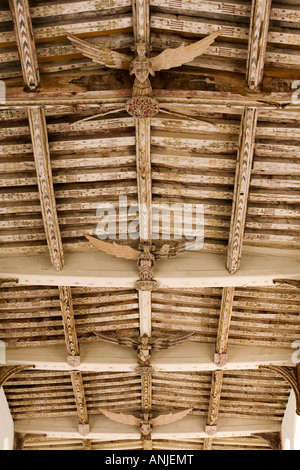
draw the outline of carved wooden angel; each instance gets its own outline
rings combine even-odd
[[[149,338],[146,334],[141,337],[131,337],[133,338],[122,336],[117,334],[111,335],[95,332],[95,333],[100,339],[104,341],[112,344],[116,344],[130,348],[136,350],[138,354],[140,364],[144,365],[148,365],[150,363],[151,353],[152,351],[156,351],[168,349],[175,347],[189,340],[195,333],[190,333],[179,335],[175,334],[171,334],[166,337],[161,338],[153,337]]]
[[[190,242],[180,241],[172,241],[163,245],[161,248],[155,249],[155,247],[149,247],[149,244],[140,244],[139,251],[127,245],[120,245],[114,242],[113,243],[105,242],[89,235],[85,235],[91,244],[101,251],[116,257],[130,260],[141,261],[147,256],[149,260],[152,253],[154,259],[171,258],[178,256],[189,250],[195,250],[202,247],[203,241],[202,237],[201,237]]]
[[[129,70],[130,75],[135,75],[135,79],[132,96],[135,97],[152,97],[153,93],[151,84],[149,79],[149,75],[155,76],[155,72],[181,66],[204,54],[220,33],[219,31],[195,43],[187,46],[183,44],[179,47],[175,49],[167,49],[160,54],[152,58],[149,58],[149,47],[143,42],[139,43],[132,49],[136,51],[136,57],[133,59],[127,55],[112,51],[100,44],[96,46],[89,43],[72,35],[67,37],[83,55],[90,58],[96,63],[112,68]]]
[[[115,413],[102,409],[98,410],[109,419],[118,423],[133,426],[139,427],[140,430],[143,437],[147,437],[152,431],[154,426],[160,426],[169,424],[177,422],[181,420],[185,417],[190,413],[191,413],[192,409],[188,409],[181,412],[175,413],[176,414],[171,413],[167,415],[162,415],[151,419],[148,413],[144,413],[141,419],[136,417],[132,415],[125,415],[121,413]]]

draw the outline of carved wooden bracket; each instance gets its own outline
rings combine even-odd
[[[47,438],[47,434],[26,434],[15,432],[14,435],[14,445],[13,449],[17,451],[22,451],[24,448],[26,442],[31,440],[32,441],[39,441]]]
[[[143,450],[153,450],[153,443],[151,435],[147,436],[143,436],[143,434],[141,437],[143,445]]]
[[[273,450],[279,451],[282,450],[282,446],[281,433],[279,432],[275,432],[271,433],[257,433],[252,435],[261,438],[267,442]]]
[[[296,414],[300,416],[300,364],[299,364],[295,367],[285,367],[269,365],[270,366],[261,366],[261,368],[266,368],[275,372],[285,379],[291,386],[293,389],[295,393],[296,399]]]
[[[0,281],[0,286],[1,284],[12,283],[17,284],[19,283],[19,279],[15,278],[11,279],[13,278],[1,278]]]
[[[219,367],[223,367],[227,364],[228,360],[228,354],[224,353],[215,353],[214,359],[214,363]]]
[[[296,280],[282,279],[276,279],[272,281],[274,282],[272,283],[277,284],[283,284],[290,285],[292,286],[300,289],[300,280]]]
[[[92,444],[91,440],[86,440],[86,439],[82,441],[83,446],[83,450],[85,451],[89,451],[93,450],[92,448]]]
[[[217,426],[213,425],[206,425],[205,430],[205,432],[208,436],[212,437],[212,436],[216,435],[217,431]]]
[[[135,372],[143,377],[150,377],[155,373],[155,369],[153,367],[147,366],[137,366],[139,367],[135,368]]]
[[[23,366],[13,366],[1,367],[0,370],[0,389],[8,379],[15,374],[23,370],[25,370],[31,368],[35,368],[35,366],[33,365],[27,365]]]
[[[153,280],[148,281],[142,280],[137,280],[135,284],[135,289],[139,291],[147,291],[151,292],[157,290],[158,288],[158,282]]]

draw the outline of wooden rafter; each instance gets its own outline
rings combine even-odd
[[[53,266],[57,271],[62,270],[64,263],[64,259],[62,243],[56,208],[56,203],[53,184],[51,164],[45,113],[43,109],[35,109],[28,109],[28,116],[30,128],[37,175],[40,200],[44,225],[51,261]]]
[[[212,383],[210,401],[206,429],[205,427],[206,433],[210,436],[214,436],[217,432],[217,425],[219,414],[219,410],[222,390],[223,380],[223,371],[216,371],[218,372],[213,372],[212,377]],[[212,450],[212,437],[204,439],[204,450]]]
[[[133,22],[135,39],[136,43],[140,42],[144,42],[146,44],[150,45],[150,0],[132,0],[133,12]]]
[[[28,109],[28,115],[37,174],[41,205],[46,235],[51,259],[53,266],[56,270],[61,270],[64,264],[61,237],[57,217],[50,159],[47,128],[44,109]],[[32,91],[37,91],[40,80],[36,50],[28,0],[10,0],[9,2],[20,59],[26,89]]]
[[[265,57],[267,46],[269,29],[269,25],[272,0],[253,0],[252,3],[251,20],[250,25],[248,54],[247,63],[247,81],[249,88],[256,89],[262,82],[264,69]]]
[[[72,296],[71,288],[64,286],[59,287],[60,299],[60,303],[63,321],[67,351],[68,353],[68,363],[73,367],[78,367],[80,364],[80,359],[79,346],[77,337],[75,321],[74,316]]]
[[[223,291],[221,307],[219,322],[218,332],[216,346],[215,363],[220,366],[222,366],[226,364],[228,358],[227,355],[228,340],[230,327],[231,316],[232,312],[235,290],[234,286],[229,288],[223,288]]]
[[[232,274],[239,270],[241,261],[243,240],[245,228],[248,199],[253,158],[257,122],[258,112],[257,108],[246,108],[243,112],[241,124],[239,148],[238,152],[233,203],[232,215],[230,229],[228,249],[227,260],[226,264],[228,271]]]
[[[15,34],[17,42],[20,60],[22,68],[25,87],[29,90],[35,90],[38,88],[40,79],[39,74],[37,57],[33,31],[30,13],[30,9],[28,0],[9,0],[9,3],[12,17]]]
[[[87,407],[83,381],[81,372],[71,372],[71,377],[73,389],[75,397],[76,404],[79,424],[79,434],[86,437],[89,433],[89,420]]]

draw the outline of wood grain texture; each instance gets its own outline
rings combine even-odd
[[[272,0],[253,0],[252,5],[251,18],[249,36],[249,43],[247,63],[247,78],[248,86],[253,89],[257,88],[262,83],[264,70],[265,56],[267,47],[271,9]]]
[[[56,203],[53,185],[48,138],[45,115],[43,109],[29,109],[28,116],[31,134],[32,143],[38,182],[39,194],[47,242],[51,260],[53,266],[57,271],[62,270],[64,263],[64,259],[62,243],[56,208]]]
[[[38,87],[40,82],[37,57],[36,52],[33,29],[31,21],[30,9],[28,0],[9,0],[9,4],[13,22],[14,30],[16,38],[20,60],[22,68],[25,85],[28,90],[36,90]]]
[[[256,108],[246,108],[243,113],[241,124],[239,149],[238,154],[233,201],[233,205],[227,257],[227,269],[232,274],[238,270],[240,266],[244,233],[250,184],[256,129],[258,112]]]

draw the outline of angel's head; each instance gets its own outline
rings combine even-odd
[[[132,48],[132,50],[136,52],[138,56],[142,58],[147,57],[148,54],[152,48],[145,43],[143,42],[139,42],[137,45]]]

